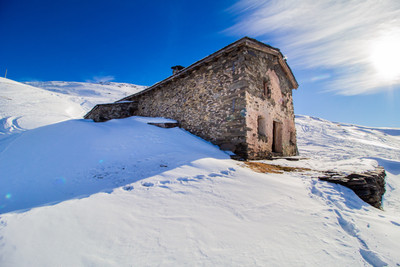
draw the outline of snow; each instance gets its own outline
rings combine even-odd
[[[31,129],[71,119],[81,118],[97,104],[112,102],[126,96],[141,91],[147,87],[123,83],[90,83],[53,81],[47,82],[33,82],[21,83],[8,79],[0,77],[0,137],[15,132],[20,132],[25,129]]]
[[[175,120],[169,119],[158,117],[136,117],[136,121],[148,123],[177,123],[177,121]]]
[[[35,87],[20,83],[4,78],[0,78],[0,126],[1,134],[7,134],[13,132],[19,132],[23,129],[30,129],[73,118],[78,118],[85,114],[85,110],[77,103],[75,103],[66,98],[54,93]]]
[[[313,171],[276,174],[261,174],[244,167],[243,163],[231,160],[227,154],[211,144],[179,128],[166,129],[146,124],[171,122],[167,119],[135,117],[99,123],[81,119],[42,122],[47,118],[32,117],[32,125],[41,125],[30,129],[8,121],[1,130],[4,135],[0,143],[0,266],[180,266],[184,265],[203,266],[318,266],[395,266],[400,264],[400,145],[400,129],[375,128],[331,122],[299,114],[296,118],[300,156],[298,161],[274,160],[267,163],[309,168]],[[361,200],[349,189],[342,186],[321,181],[315,178],[318,170],[360,171],[370,169],[379,164],[386,168],[387,176],[383,210],[375,209]],[[85,84],[71,94],[39,89],[2,79],[0,85],[6,91],[15,86],[29,90],[39,90],[41,102],[55,96],[63,103],[80,104],[85,103]],[[0,113],[10,117],[49,112],[62,113],[57,106],[43,110],[25,107],[16,115],[10,114],[18,108],[1,104]],[[31,101],[37,101],[36,94],[31,94]]]
[[[148,87],[126,83],[104,82],[95,83],[83,82],[74,82],[56,81],[42,82],[36,81],[38,82],[26,82],[26,84],[61,94],[75,102],[80,104],[85,110],[87,112],[97,104],[109,103],[123,98],[127,96],[142,91]]]

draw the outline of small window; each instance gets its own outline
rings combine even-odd
[[[269,98],[267,99],[271,98],[271,89],[268,82],[264,82],[264,87],[263,89],[264,97]]]
[[[258,135],[262,136],[266,136],[267,135],[266,130],[266,122],[265,118],[261,117],[263,116],[258,116],[257,124],[258,130]]]
[[[267,122],[265,118],[261,116],[258,116],[257,123],[258,140],[263,142],[268,143],[267,130]]]

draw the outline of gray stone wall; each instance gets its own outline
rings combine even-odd
[[[85,115],[84,119],[92,119],[96,122],[102,122],[113,119],[117,119],[129,117],[134,115],[134,114],[137,109],[137,103],[130,101],[123,102],[106,104],[99,104],[94,107],[89,113]]]
[[[182,75],[158,86],[149,91],[125,99],[138,102],[138,109],[135,115],[146,116],[161,116],[179,121],[181,127],[198,136],[218,145],[223,149],[230,150],[243,156],[247,157],[246,133],[246,91],[248,84],[246,77],[244,47],[240,47],[230,52],[215,58],[210,62],[205,63]]]
[[[246,115],[248,152],[249,158],[254,159],[268,158],[276,154],[278,155],[291,156],[298,154],[297,150],[292,93],[292,85],[278,61],[278,57],[270,54],[265,53],[249,47],[246,47],[245,55],[246,75],[248,82],[246,101],[247,110]],[[280,139],[275,141],[280,142],[281,149],[274,151],[274,138]],[[278,136],[274,137],[274,123],[281,128]],[[261,134],[259,127],[262,127]]]
[[[292,98],[292,89],[298,86],[289,68],[278,50],[249,38],[243,38],[153,86],[137,94],[122,99],[137,103],[137,109],[126,111],[116,102],[115,107],[106,105],[97,107],[88,114],[87,118],[92,118],[96,121],[118,118],[134,115],[156,117],[160,116],[176,120],[180,123],[181,127],[198,136],[219,146],[224,150],[229,150],[247,159],[262,159],[269,158],[275,155],[289,156],[297,154],[296,136]]]

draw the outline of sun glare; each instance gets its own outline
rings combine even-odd
[[[383,80],[390,82],[395,80],[400,79],[400,35],[387,35],[379,38],[372,42],[370,60],[376,71],[378,76]]]

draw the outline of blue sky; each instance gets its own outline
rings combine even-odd
[[[141,1],[43,0],[0,0],[0,76],[8,69],[8,78],[19,81],[39,80],[44,81],[58,80],[69,81],[105,81],[126,82],[143,85],[151,85],[169,76],[173,65],[187,66],[244,36],[249,36],[279,48],[286,56],[300,86],[294,93],[295,113],[319,117],[338,122],[345,122],[371,126],[383,126],[400,127],[400,52],[400,2],[396,0],[379,1],[373,0],[338,1],[284,0],[260,1],[250,0],[228,1],[223,0],[215,1]]]

